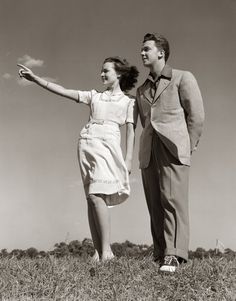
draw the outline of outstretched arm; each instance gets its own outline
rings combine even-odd
[[[67,89],[62,86],[48,81],[38,76],[32,72],[32,70],[25,66],[21,64],[17,64],[21,69],[20,68],[19,73],[20,77],[22,77],[30,81],[34,82],[45,89],[49,91],[62,96],[73,100],[78,101],[78,92],[77,90]]]
[[[135,134],[135,128],[133,123],[129,122],[126,125],[126,151],[125,162],[129,173],[131,173],[132,162],[134,146]]]

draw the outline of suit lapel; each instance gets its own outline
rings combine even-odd
[[[153,102],[153,98],[151,97],[149,88],[146,88],[143,92],[143,94],[150,104],[154,103]]]
[[[155,94],[153,103],[155,103],[162,92],[167,88],[170,83],[170,79],[162,78],[161,78],[159,83]]]

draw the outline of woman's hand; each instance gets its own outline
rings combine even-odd
[[[126,158],[125,161],[126,166],[129,174],[131,174],[132,160]]]
[[[128,170],[129,174],[131,173],[132,159],[133,155],[134,143],[135,134],[134,136],[134,127],[133,123],[128,122],[127,124],[126,122],[126,148],[125,163]]]
[[[17,64],[17,66],[19,66],[21,68],[18,73],[19,73],[19,75],[22,79],[22,77],[30,81],[34,81],[35,76],[33,72],[27,67],[21,64]]]

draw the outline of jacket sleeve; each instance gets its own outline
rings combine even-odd
[[[200,137],[202,133],[204,120],[205,116],[204,111],[202,96],[196,80],[192,73],[185,71],[182,76],[180,83],[179,89],[179,93],[181,104],[185,111],[186,121],[190,139],[191,152],[196,150]]]
[[[139,87],[136,92],[136,97],[134,103],[134,109],[133,113],[134,115],[134,122],[135,128],[136,128],[138,120],[139,112],[139,108],[138,104],[139,98]]]

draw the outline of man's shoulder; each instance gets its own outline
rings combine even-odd
[[[192,72],[188,71],[189,70],[176,69],[172,69],[172,72],[173,76],[182,76],[180,77],[184,76],[188,77],[189,76],[193,76]]]
[[[180,85],[185,83],[188,82],[195,82],[196,80],[196,79],[192,72],[188,71],[189,70],[173,69],[172,72],[172,80],[175,81],[179,82]]]

